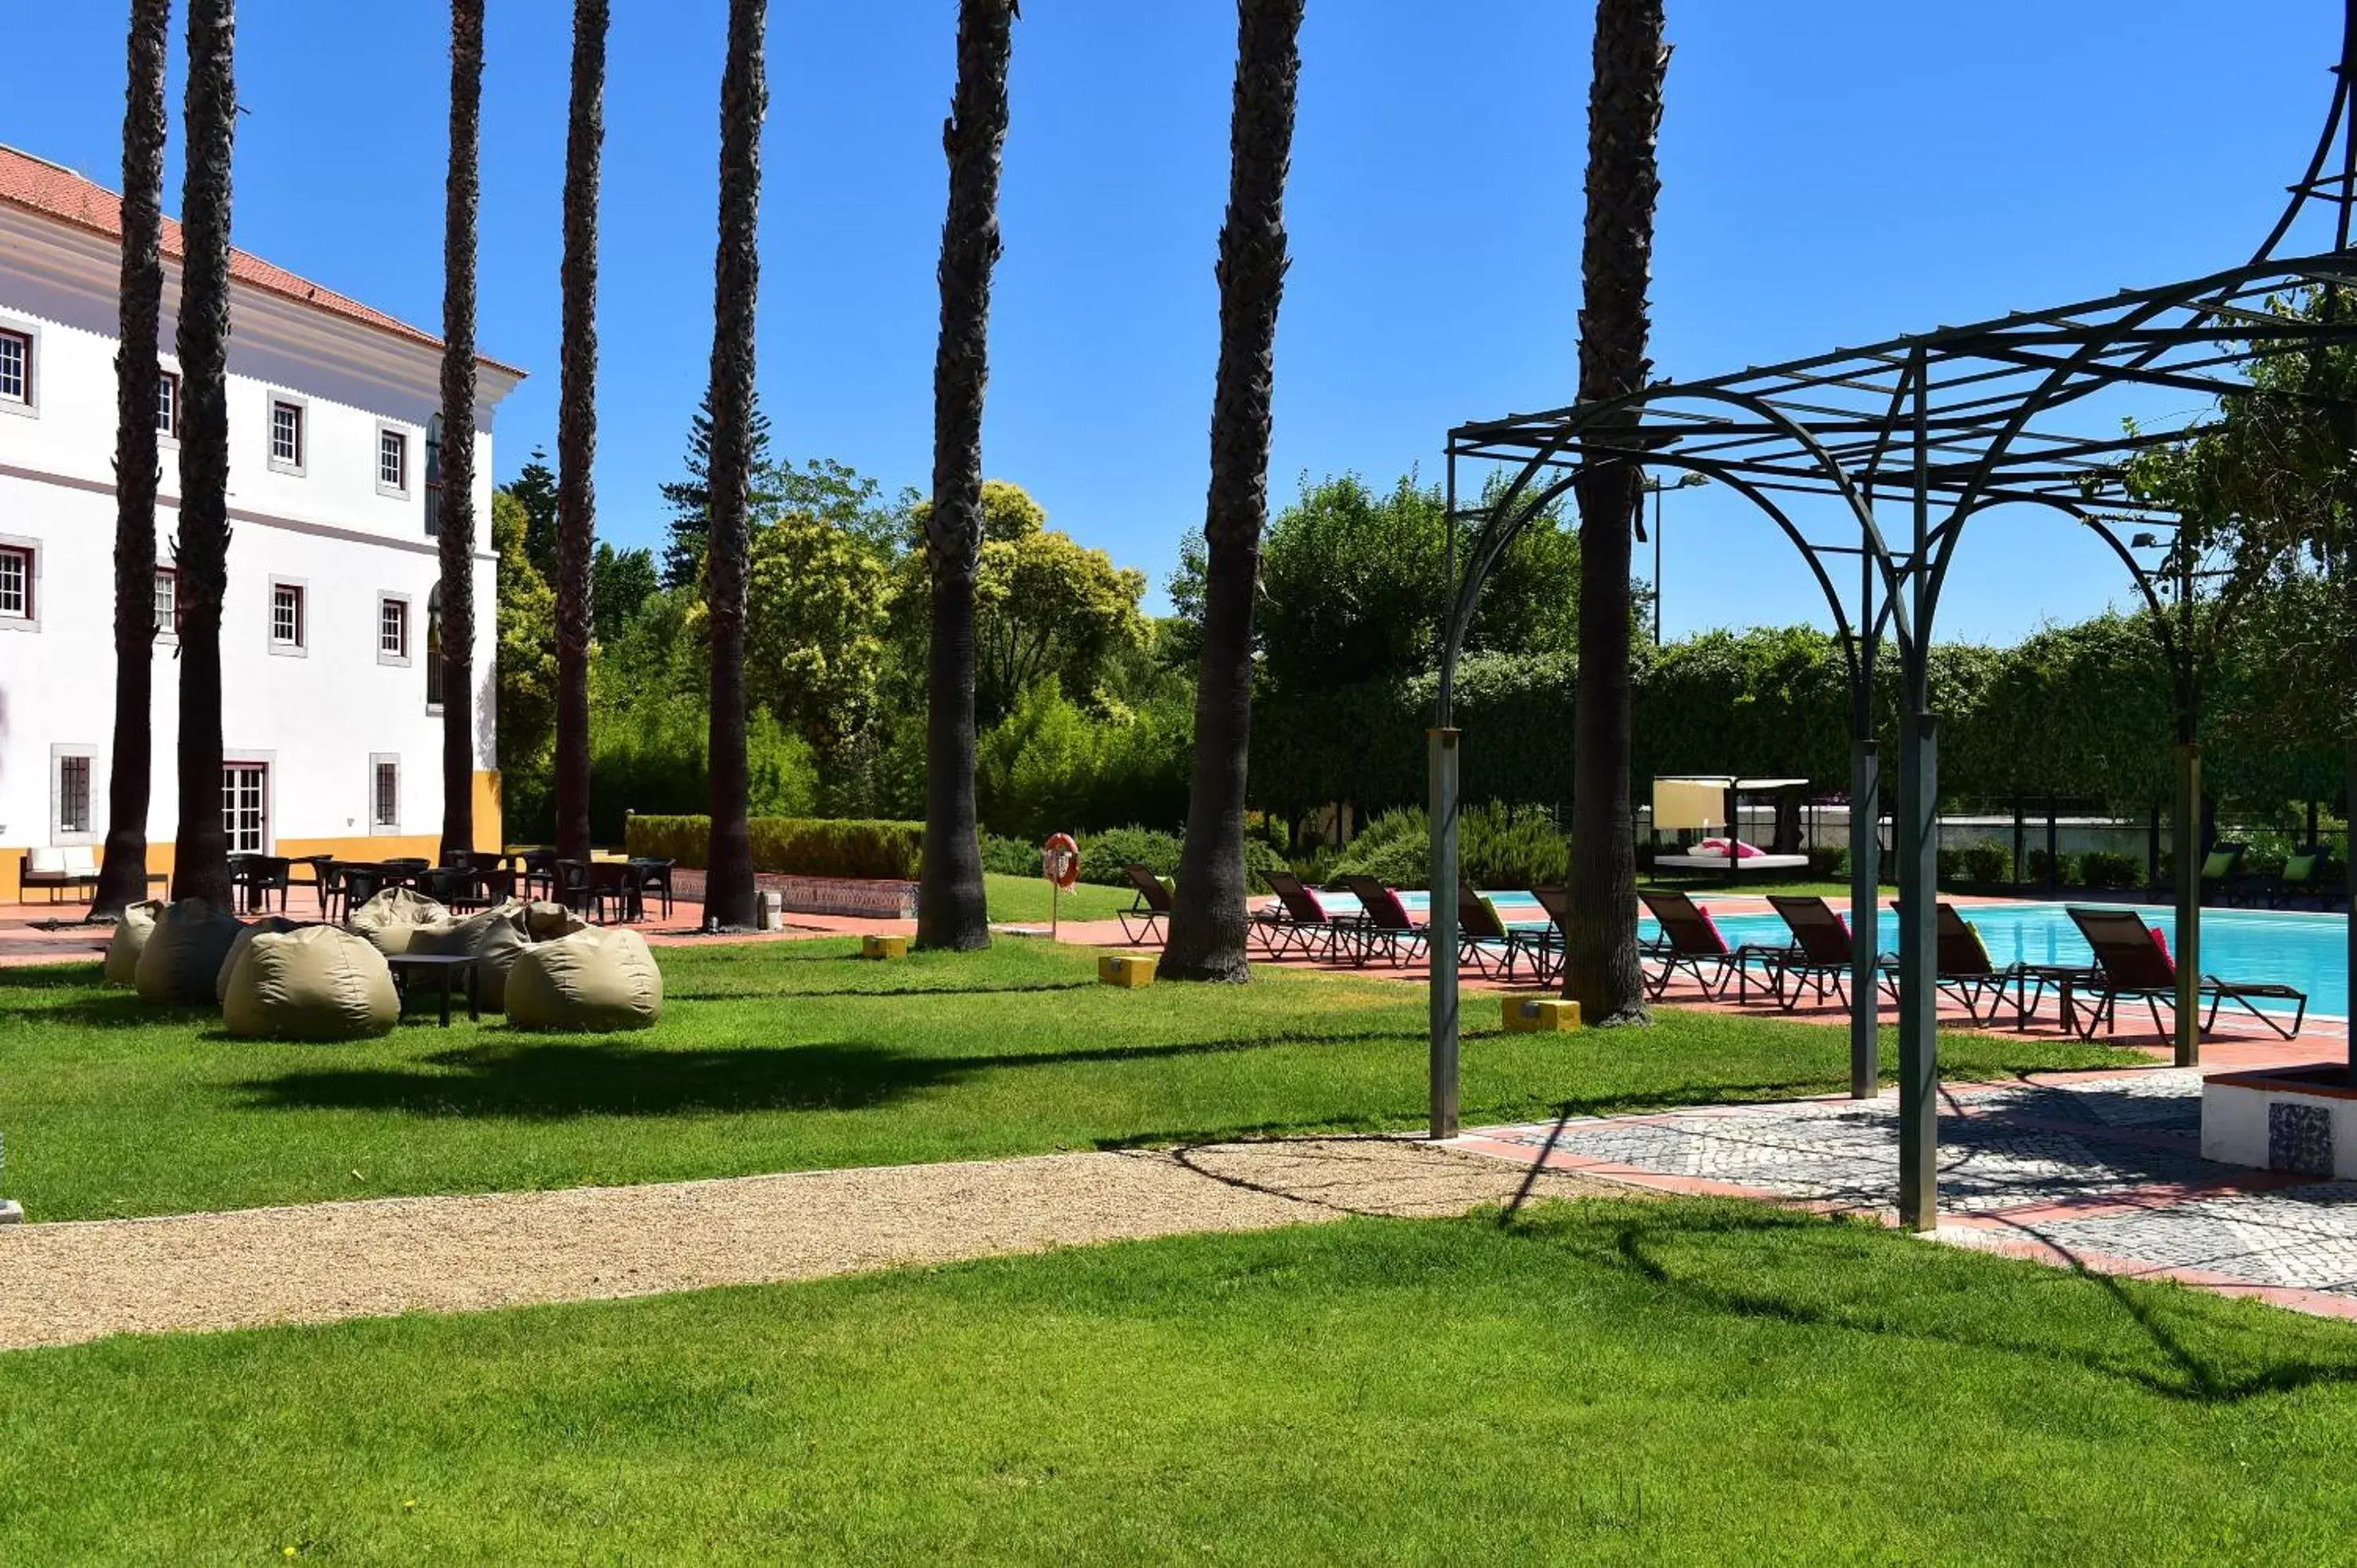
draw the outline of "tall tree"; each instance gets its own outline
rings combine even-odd
[[[712,423],[711,395],[708,386],[703,403],[692,419],[683,478],[662,483],[658,489],[673,514],[667,523],[667,540],[662,557],[662,586],[666,589],[700,588],[710,532]],[[769,419],[759,407],[757,393],[752,412],[748,510],[751,526],[757,526],[777,506],[776,467],[771,456]]]
[[[1577,488],[1582,554],[1571,864],[1565,991],[1592,1024],[1607,1025],[1649,1021],[1638,953],[1633,826],[1631,794],[1632,687],[1632,523],[1642,499],[1641,469],[1612,463],[1584,469]],[[1579,400],[1592,404],[1640,391],[1649,374],[1649,282],[1659,180],[1656,153],[1667,63],[1663,0],[1598,0],[1593,50],[1579,354]]]
[[[1238,52],[1232,102],[1231,194],[1220,243],[1221,343],[1211,423],[1211,464],[1207,509],[1202,648],[1199,665],[1194,776],[1162,972],[1172,979],[1247,981],[1243,836],[1253,674],[1254,615],[1263,534],[1267,520],[1275,338],[1287,260],[1283,206],[1295,120],[1304,0],[1240,0]]]
[[[949,166],[949,194],[938,269],[941,311],[935,374],[935,422],[931,505],[923,523],[931,585],[932,628],[928,662],[927,810],[920,870],[918,945],[963,950],[987,947],[990,940],[976,804],[975,604],[978,565],[983,539],[981,438],[988,371],[987,332],[992,272],[1001,250],[997,209],[1003,151],[1009,113],[1007,83],[1016,0],[962,0],[957,39],[957,80],[943,137]]]
[[[745,656],[756,332],[760,133],[768,102],[763,53],[767,0],[730,0],[727,54],[722,87],[719,224],[716,268],[716,327],[711,365],[710,535],[705,572],[712,668],[709,731],[710,838],[707,855],[705,924],[712,929],[748,928],[755,919],[757,890],[750,843]]]
[[[562,263],[562,349],[556,495],[556,596],[555,835],[560,856],[586,862],[591,854],[591,768],[589,663],[596,606],[594,564],[597,252],[608,0],[576,0],[564,204],[565,247]]]
[[[234,73],[235,0],[188,0],[183,217],[184,261],[177,336],[185,407],[180,459],[180,510],[175,556],[180,619],[178,814],[172,893],[228,908],[231,900],[223,808],[222,682],[220,642],[230,532],[226,501],[229,470],[226,357],[230,333],[231,179],[236,111]]]
[[[477,369],[475,354],[484,0],[452,0],[448,165],[446,187],[444,350],[440,372],[443,495],[438,512],[443,714],[443,817],[440,844],[444,856],[474,849],[473,793],[475,765],[473,663],[475,625],[473,584],[475,532],[474,490]]]
[[[163,274],[160,243],[167,116],[166,85],[169,0],[131,0],[121,210],[114,624],[116,686],[106,841],[91,916],[119,913],[129,902],[145,897],[153,746],[152,712],[158,474],[159,334]]]

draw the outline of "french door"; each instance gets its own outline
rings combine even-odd
[[[267,765],[248,763],[231,763],[224,766],[222,791],[223,824],[229,854],[266,853],[268,838],[267,804]]]

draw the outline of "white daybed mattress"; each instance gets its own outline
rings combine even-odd
[[[1806,854],[1763,854],[1731,861],[1724,854],[1657,854],[1652,863],[1655,866],[1725,873],[1731,867],[1738,872],[1784,871],[1805,868],[1811,862]]]

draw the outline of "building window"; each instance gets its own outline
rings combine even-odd
[[[224,766],[222,793],[223,825],[229,853],[267,853],[267,765],[249,763],[230,763]]]
[[[406,433],[397,430],[380,427],[378,434],[377,484],[380,492],[405,496],[408,487],[408,447]]]
[[[176,440],[181,435],[182,398],[182,381],[178,373],[166,371],[159,373],[156,425],[158,436]]]
[[[438,535],[442,484],[440,457],[442,417],[437,413],[430,416],[426,429],[425,453],[425,528],[427,536]]]
[[[400,824],[399,799],[400,789],[398,757],[378,754],[371,757],[371,822],[373,832],[396,832]]]
[[[301,650],[306,645],[306,594],[303,585],[285,583],[273,583],[271,592],[271,639],[274,650]]]
[[[156,571],[154,591],[154,630],[160,635],[176,636],[180,628],[177,597],[177,568],[159,567]]]
[[[33,374],[33,338],[27,333],[0,328],[0,402],[29,407],[32,403]]]
[[[0,619],[30,622],[36,621],[35,588],[36,585],[35,552],[27,547],[0,544]]]
[[[275,469],[300,474],[305,464],[305,408],[301,403],[274,398],[270,404],[270,466]]]
[[[69,835],[89,835],[91,831],[91,757],[87,755],[61,755],[58,759],[56,832],[61,837]]]
[[[408,600],[403,596],[380,596],[378,605],[379,662],[406,665],[410,662]]]
[[[425,650],[426,661],[425,682],[426,700],[429,710],[438,712],[444,704],[444,676],[441,644],[442,625],[439,585],[429,593],[426,620]]]

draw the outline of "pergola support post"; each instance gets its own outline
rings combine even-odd
[[[2197,1067],[2201,1059],[2201,908],[2202,875],[2200,817],[2201,782],[2201,754],[2198,741],[2185,740],[2177,748],[2176,809],[2172,822],[2173,851],[2176,864],[2176,940],[2173,950],[2177,970],[2174,1030],[2174,1062],[2179,1067]]]
[[[1853,1099],[1868,1100],[1878,1094],[1880,1047],[1878,1001],[1879,806],[1879,761],[1878,742],[1862,736],[1854,742],[1850,819],[1851,919],[1854,932],[1851,987],[1851,1092]]]
[[[2348,994],[2357,997],[2357,736],[2352,736],[2344,743],[2344,874],[2350,898],[2346,951]],[[2345,1069],[2352,1083],[2357,1083],[2357,1022],[2348,1027],[2350,1058]]]
[[[1900,1221],[1910,1230],[1929,1231],[1937,1225],[1936,880],[1937,719],[1931,712],[1918,710],[1901,716],[1898,843],[1900,894],[1899,935],[1900,1127]],[[1909,650],[1910,662],[1926,657],[1921,647]]]
[[[1430,1137],[1437,1142],[1456,1137],[1459,1127],[1458,1058],[1459,1054],[1458,923],[1457,891],[1458,877],[1458,729],[1436,726],[1428,732],[1428,787],[1431,832],[1431,889],[1428,917]]]

